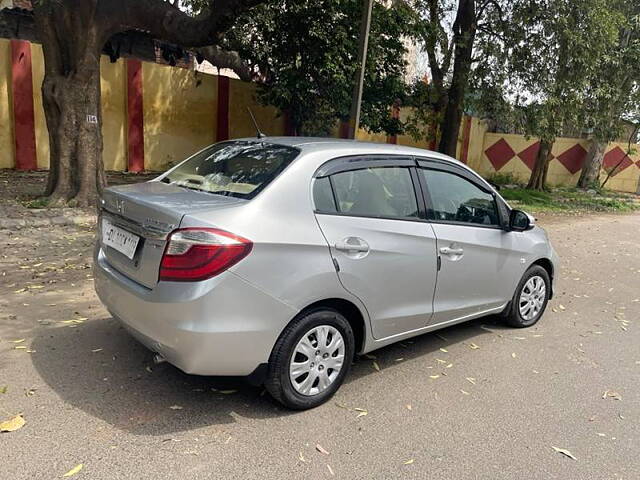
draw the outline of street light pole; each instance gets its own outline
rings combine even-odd
[[[360,30],[358,57],[358,68],[356,73],[350,113],[349,124],[348,138],[354,139],[359,126],[363,86],[365,71],[367,52],[372,10],[373,0],[363,0],[363,6]]]

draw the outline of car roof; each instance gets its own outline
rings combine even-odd
[[[354,149],[361,150],[354,154],[387,154],[400,155],[425,156],[442,160],[461,165],[465,165],[457,160],[441,153],[419,148],[392,144],[369,142],[347,139],[316,137],[267,136],[262,138],[252,137],[234,139],[240,141],[267,143],[295,147],[301,150],[302,153],[315,152],[326,150],[337,153],[341,150],[349,151],[352,155]]]

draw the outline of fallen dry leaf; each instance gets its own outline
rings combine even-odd
[[[473,343],[468,344],[468,345],[470,348],[476,350],[474,349],[479,349],[480,347],[476,344],[472,342]]]
[[[17,343],[15,344],[21,343],[25,341],[25,338],[21,338],[23,339],[12,340],[11,343]]]
[[[104,349],[100,348],[96,348],[98,349],[92,349],[91,351],[92,353],[96,353],[101,351]]]
[[[327,466],[329,473],[333,476],[335,475],[333,470],[329,464],[327,464]]]
[[[578,460],[577,459],[570,451],[565,449],[552,446],[552,447],[555,451],[564,455],[574,460]]]
[[[78,473],[82,470],[83,466],[83,464],[79,464],[64,474],[63,477],[70,477]]]
[[[608,398],[612,398],[616,400],[620,400],[622,399],[621,395],[618,392],[607,390],[603,393],[602,398],[604,399]]]
[[[465,395],[470,395],[469,392],[466,391],[461,389],[460,391]]]
[[[4,386],[0,386],[0,394],[5,394],[7,391],[8,386],[6,385],[2,385]]]
[[[315,444],[317,445],[315,447],[317,451],[325,455],[329,455],[329,452],[325,449],[319,444]]]
[[[17,415],[9,420],[0,423],[0,432],[12,432],[18,430],[24,426],[26,422],[21,415]]]
[[[441,352],[448,353],[448,350],[444,348],[442,348],[439,349]]]
[[[237,392],[237,390],[233,389],[229,390],[220,390],[219,393],[226,395],[228,395],[233,394]]]
[[[429,378],[434,379],[434,380],[440,377],[440,375],[430,375]]]
[[[169,407],[170,409],[175,410],[181,410],[184,408],[181,406],[177,405],[173,405]]]
[[[375,361],[372,362],[374,368],[376,371],[380,371],[380,368],[377,362]]]
[[[512,358],[516,358],[517,356],[515,352],[511,354]]]
[[[470,382],[471,384],[476,385],[476,383],[475,378],[471,377],[466,377],[466,380]]]
[[[412,410],[412,406],[411,404],[407,404],[406,407],[407,409],[411,411]]]
[[[368,411],[366,409],[358,408],[354,408],[355,411],[359,412],[356,418],[360,418],[359,417],[368,415]]]
[[[414,458],[410,459],[404,462],[404,465],[409,465],[414,463],[414,459],[412,459]]]
[[[302,450],[301,452],[300,450],[298,458],[301,462],[306,463],[306,459],[304,458]]]

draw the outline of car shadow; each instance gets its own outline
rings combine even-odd
[[[240,418],[265,419],[299,413],[281,407],[260,387],[250,386],[243,377],[205,377],[187,374],[167,363],[154,366],[152,353],[139,343],[113,318],[104,318],[77,325],[53,327],[39,330],[31,346],[37,353],[31,357],[35,367],[42,378],[63,401],[122,430],[139,435],[154,435],[161,436],[213,425],[232,424]],[[492,329],[503,329],[496,317],[487,317],[394,344],[373,352],[377,364],[387,372],[393,373],[393,368],[405,362],[487,333],[479,328],[482,324],[490,325]],[[370,356],[357,358],[345,382],[354,382],[375,372]]]

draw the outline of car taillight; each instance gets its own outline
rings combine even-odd
[[[226,270],[241,260],[249,254],[253,246],[252,242],[244,238],[222,230],[211,228],[185,228],[171,232],[160,266],[159,279],[169,281],[198,281],[210,278]]]

